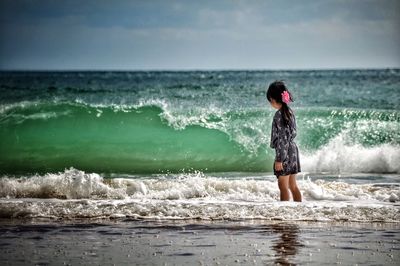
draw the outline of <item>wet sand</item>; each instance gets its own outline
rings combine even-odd
[[[6,219],[0,221],[0,260],[3,265],[236,265],[266,265],[274,264],[289,265],[293,264],[310,265],[330,265],[334,264],[353,265],[400,265],[400,223],[290,222],[255,220],[236,221],[172,220],[108,220],[104,221],[82,220],[77,221],[19,220]]]

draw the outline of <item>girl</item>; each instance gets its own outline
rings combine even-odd
[[[273,166],[274,172],[278,179],[278,184],[280,191],[280,201],[288,201],[290,198],[289,190],[291,191],[294,201],[302,202],[302,196],[297,186],[296,179],[296,174],[301,171],[298,148],[294,140],[296,136],[296,122],[294,114],[288,103],[293,100],[291,95],[283,81],[276,81],[270,84],[266,95],[268,100],[273,108],[277,109],[272,122],[271,138],[270,147],[275,149],[276,153],[274,164]]]

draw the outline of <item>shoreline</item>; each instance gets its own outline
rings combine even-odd
[[[154,199],[142,198],[117,200],[113,199],[74,199],[68,200],[54,199],[21,198],[23,199],[0,199],[0,219],[47,219],[55,221],[64,219],[68,220],[91,219],[128,219],[177,220],[196,219],[202,221],[211,220],[232,220],[291,221],[309,221],[313,222],[324,221],[387,222],[400,222],[400,206],[398,202],[343,201],[328,200],[296,202],[290,201],[286,202],[274,201],[267,202],[238,199],[231,200],[197,198],[179,199]]]
[[[0,219],[1,244],[0,259],[7,265],[46,264],[55,265],[75,265],[79,264],[90,265],[119,265],[124,264],[153,265],[222,265],[243,264],[250,265],[281,264],[285,265],[298,264],[318,265],[341,264],[380,265],[398,265],[400,253],[400,223],[319,222],[292,222],[256,220],[246,221],[152,220],[136,220],[130,219],[99,222],[85,219],[78,222],[65,221],[59,222],[50,221],[8,220]]]
[[[295,224],[299,226],[308,226],[325,228],[330,227],[374,228],[391,229],[400,228],[400,221],[357,221],[335,220],[295,220],[269,219],[258,218],[228,219],[223,218],[219,219],[185,218],[138,218],[130,217],[94,218],[58,218],[37,217],[33,218],[0,218],[0,226],[52,226],[56,227],[71,226],[114,226],[137,226],[143,228],[149,228],[181,226],[185,227],[198,226],[205,228],[213,229],[214,226],[218,228],[229,228],[233,227],[238,228],[249,229],[276,224]]]

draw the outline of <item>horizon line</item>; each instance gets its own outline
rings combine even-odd
[[[400,70],[400,66],[398,67],[352,67],[312,68],[251,68],[190,68],[179,69],[177,68],[166,69],[158,68],[128,69],[108,68],[91,68],[78,68],[74,69],[70,68],[61,69],[24,69],[20,68],[14,69],[0,69],[0,72],[204,72],[219,71],[223,72],[246,71],[329,71],[352,70]]]

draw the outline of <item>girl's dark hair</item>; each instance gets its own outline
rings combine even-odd
[[[290,108],[286,103],[282,101],[282,95],[281,95],[284,91],[288,92],[290,97],[290,101],[294,102],[293,101],[292,95],[285,85],[283,80],[277,80],[270,84],[266,93],[266,97],[270,103],[272,98],[273,99],[277,102],[282,104],[282,116],[285,126],[289,124],[291,120],[292,112]]]

